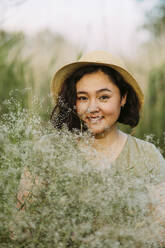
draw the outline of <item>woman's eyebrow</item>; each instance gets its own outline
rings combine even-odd
[[[111,90],[107,88],[102,88],[104,89],[100,89],[95,92],[98,93],[105,91],[112,92]],[[78,91],[77,94],[89,94],[87,92],[83,91]]]
[[[78,91],[77,94],[87,94],[87,92],[83,91]]]
[[[99,90],[95,91],[98,93],[105,91],[112,92],[111,90],[107,88],[104,88]]]

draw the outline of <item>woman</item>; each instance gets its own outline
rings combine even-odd
[[[120,131],[117,126],[118,122],[129,125],[132,128],[137,126],[144,99],[142,91],[139,85],[132,75],[127,70],[123,64],[119,59],[112,57],[109,53],[101,51],[94,51],[85,55],[77,62],[66,65],[56,72],[51,85],[51,91],[56,104],[51,116],[51,120],[55,128],[61,129],[65,123],[70,131],[78,130],[82,133],[87,130],[91,133],[94,138],[91,145],[97,152],[95,164],[98,160],[101,167],[100,161],[106,160],[114,166],[121,166],[124,168],[134,169],[138,175],[139,171],[143,171],[148,174],[152,171],[150,181],[155,185],[153,189],[148,191],[159,201],[159,206],[154,211],[155,219],[162,223],[165,223],[165,194],[164,190],[165,174],[165,161],[158,149],[151,143],[144,141]]]
[[[112,168],[119,168],[124,176],[123,180],[127,180],[127,170],[135,176],[131,177],[133,184],[126,184],[126,192],[119,189],[127,197],[128,187],[135,184],[135,196],[139,196],[136,192],[136,186],[142,187],[137,179],[143,174],[144,182],[149,185],[154,185],[153,189],[148,191],[160,200],[159,208],[151,211],[154,212],[155,220],[160,222],[164,222],[163,218],[159,219],[160,215],[164,217],[165,201],[165,196],[162,196],[163,183],[165,179],[165,163],[164,159],[156,147],[152,144],[138,139],[119,130],[117,124],[118,122],[129,125],[133,127],[137,126],[143,102],[143,94],[137,82],[125,68],[121,61],[113,57],[107,52],[98,51],[92,52],[84,56],[77,62],[66,65],[56,72],[51,85],[51,91],[55,101],[55,106],[51,116],[51,121],[56,129],[61,130],[64,124],[72,132],[79,133],[78,145],[88,151],[86,158],[102,168],[104,164]],[[99,183],[94,180],[90,182],[95,183],[94,187],[89,182],[83,181],[87,174],[83,177],[84,170],[81,170],[79,178],[82,182],[79,192],[77,180],[74,189],[69,195],[67,179],[60,181],[57,188],[56,180],[52,182],[59,191],[62,187],[63,181],[66,181],[67,194],[62,197],[63,191],[60,191],[60,195],[59,202],[68,196],[67,200],[62,207],[64,213],[66,210],[66,215],[57,215],[57,219],[61,221],[66,218],[66,223],[72,226],[75,231],[75,235],[79,235],[79,228],[85,224],[87,211],[93,211],[98,208],[103,199],[107,199],[107,205],[103,203],[104,221],[100,222],[102,214],[102,207],[92,215],[91,222],[91,234],[95,233],[95,226],[98,226],[98,236],[100,228],[103,224],[103,239],[107,234],[107,239],[112,241],[108,234],[111,230],[111,225],[110,221],[106,219],[109,214],[109,207],[118,209],[117,215],[111,217],[115,223],[116,228],[116,222],[120,223],[120,215],[118,219],[120,209],[113,197],[109,198],[114,194],[108,194],[108,189],[104,190],[105,197],[101,198],[102,194],[97,191],[99,187]],[[31,176],[26,170],[22,178],[22,187],[24,190],[18,196],[20,202],[18,205],[19,209],[24,208],[24,202],[28,197],[31,186],[32,188]],[[110,190],[116,189],[115,194],[115,199],[120,199],[121,195],[118,192],[118,186],[123,184],[119,181],[122,177],[113,177],[110,170],[107,174],[106,181],[110,174],[111,186]],[[81,237],[82,245],[89,241],[89,246],[84,247],[98,247],[98,246],[90,246],[93,240],[88,240],[91,236],[86,233],[87,227],[85,227],[84,232]],[[128,209],[128,215],[127,226],[124,226],[125,230],[131,228],[131,222],[133,217],[136,221],[136,217]],[[64,247],[73,247],[73,243],[77,242],[73,232],[69,235],[70,245]],[[76,189],[79,197],[72,209],[72,196]],[[85,132],[89,133],[90,143],[83,143],[81,137],[85,136]],[[91,207],[86,204],[90,195],[97,202]],[[80,213],[77,209],[85,204],[85,211],[81,220]],[[109,242],[108,246],[104,246],[104,241],[100,238],[101,245],[100,247],[111,247]],[[119,231],[115,229],[115,233],[118,232],[119,237],[123,235]],[[135,226],[133,231],[137,233],[138,226]],[[88,150],[95,151],[95,159],[93,159],[93,153]],[[141,229],[143,232],[143,224],[140,218]],[[71,213],[76,211],[72,221]],[[124,216],[125,207],[121,207]],[[57,182],[60,177],[57,172]],[[115,245],[118,240],[115,235]],[[136,199],[133,198],[135,202],[132,206],[136,205]],[[96,189],[96,195],[92,194]],[[150,227],[146,226],[150,233]],[[130,237],[126,233],[125,238]],[[63,166],[60,161],[60,168]],[[143,204],[139,207],[143,208]],[[93,237],[97,237],[97,233]],[[148,239],[145,235],[144,239]],[[137,180],[134,184],[134,179]],[[102,200],[97,201],[98,198]]]
[[[56,104],[51,116],[51,120],[56,128],[61,129],[63,124],[66,124],[70,131],[77,129],[82,132],[86,130],[90,131],[94,138],[94,141],[92,145],[98,153],[98,157],[105,157],[114,164],[124,163],[128,166],[145,166],[146,156],[150,158],[150,162],[159,170],[160,181],[164,181],[165,177],[165,161],[160,153],[153,144],[138,139],[120,131],[117,126],[118,122],[129,125],[133,128],[139,123],[139,114],[143,104],[143,94],[137,82],[127,70],[121,61],[111,56],[109,53],[101,51],[94,51],[84,56],[77,62],[69,64],[61,68],[55,75],[52,81],[51,90],[53,96]]]

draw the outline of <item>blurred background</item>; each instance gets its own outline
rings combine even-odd
[[[49,120],[49,116],[53,107],[49,94],[50,81],[54,73],[61,65],[79,58],[82,53],[95,49],[106,50],[121,57],[124,61],[128,68],[134,75],[139,82],[145,94],[145,104],[143,109],[142,116],[139,126],[134,130],[137,137],[144,138],[148,140],[152,139],[160,148],[165,155],[164,145],[165,141],[165,46],[165,0],[76,0],[10,0],[0,0],[0,115],[8,113],[9,109],[6,104],[9,99],[13,97],[17,98],[23,106],[29,109],[33,108],[33,100],[34,96],[43,101],[45,108],[40,108],[36,109],[43,119],[45,121]],[[131,132],[127,127],[127,132]]]

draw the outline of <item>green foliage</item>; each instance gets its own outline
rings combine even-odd
[[[22,42],[23,44],[23,34],[21,33],[7,33],[1,30],[0,35],[0,76],[1,80],[0,85],[0,103],[1,101],[0,114],[1,114],[7,111],[5,101],[10,98],[11,95],[16,95],[19,99],[23,106],[27,107],[29,103],[30,99],[30,90],[27,94],[26,89],[27,88],[32,86],[32,82],[29,77],[27,79],[28,61],[26,60],[22,61],[20,57]],[[30,71],[29,69],[29,73],[30,75]]]
[[[137,129],[137,134],[142,137],[144,138],[144,135],[152,135],[153,140],[157,141],[157,144],[165,155],[164,145],[165,131],[165,120],[164,116],[165,108],[165,66],[164,64],[160,66],[160,67],[152,69],[149,75],[149,79],[146,97],[144,109],[142,119],[140,124],[138,128]]]
[[[41,79],[43,80],[39,84],[40,87],[36,88],[36,80],[37,80],[34,76],[34,72],[31,66],[32,58],[22,59],[23,47],[25,43],[25,38],[22,33],[9,33],[4,31],[0,31],[0,79],[1,77],[0,84],[0,115],[9,111],[14,111],[15,105],[13,105],[13,110],[12,107],[8,108],[8,101],[13,97],[18,100],[22,107],[28,108],[30,109],[34,108],[33,104],[34,92],[35,92],[43,99],[40,101],[44,102],[45,106],[49,106],[49,113],[39,107],[40,103],[36,104],[35,102],[36,111],[40,110],[40,114],[44,119],[48,119],[50,114],[50,109],[51,103],[49,95],[48,97],[49,89],[50,78],[49,71]]]
[[[153,8],[150,12],[146,13],[146,21],[144,25],[142,26],[146,29],[149,30],[152,35],[156,38],[160,36],[162,34],[164,34],[165,28],[165,1],[163,0],[159,0],[158,4],[155,6]]]
[[[149,82],[148,101],[148,112],[149,114],[149,109],[152,110],[149,115],[146,121],[148,122],[148,125],[150,123],[149,127],[151,132],[154,131],[158,137],[161,137],[162,133],[164,133],[165,131],[165,118],[163,118],[164,114],[165,106],[165,65],[161,65],[161,67],[160,68],[156,68],[152,70],[149,76]]]

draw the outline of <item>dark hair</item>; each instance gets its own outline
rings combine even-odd
[[[58,129],[62,128],[63,124],[66,124],[69,130],[78,129],[83,131],[87,129],[78,116],[75,109],[76,99],[76,83],[86,74],[95,73],[93,72],[101,71],[108,75],[114,84],[119,88],[121,97],[127,94],[127,99],[125,105],[121,109],[120,115],[118,119],[118,122],[129,125],[133,128],[138,124],[139,120],[139,115],[140,105],[139,100],[134,90],[124,79],[117,71],[112,68],[106,66],[96,65],[86,66],[80,68],[76,71],[69,77],[65,80],[60,91],[56,106],[53,110],[51,116],[51,121],[54,127]]]

